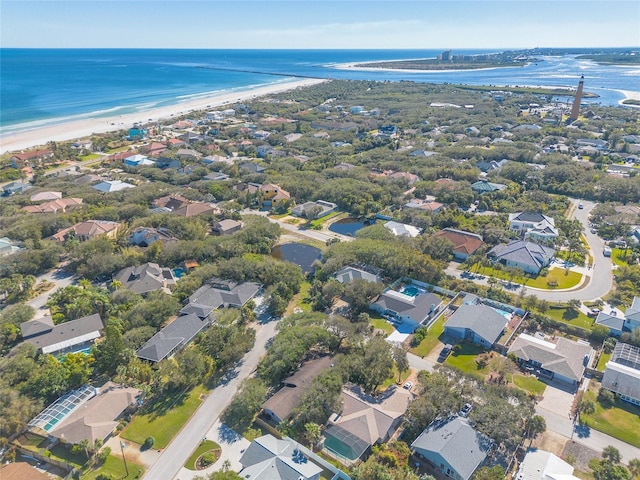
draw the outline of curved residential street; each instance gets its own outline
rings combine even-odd
[[[586,201],[582,201],[584,209],[578,209],[579,200],[571,199],[575,207],[570,217],[581,221],[584,228],[584,234],[589,247],[589,253],[593,259],[593,268],[579,267],[585,274],[582,282],[574,288],[563,290],[551,290],[521,287],[512,290],[513,293],[518,293],[524,290],[524,295],[533,295],[550,302],[564,302],[574,299],[585,301],[593,301],[606,295],[611,289],[613,285],[613,265],[611,258],[603,256],[604,241],[596,234],[591,233],[589,225],[589,215],[597,203]],[[450,265],[444,272],[460,279],[463,272]],[[472,280],[478,284],[488,285],[486,278]]]

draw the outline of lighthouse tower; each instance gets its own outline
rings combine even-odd
[[[569,119],[571,121],[577,120],[579,113],[583,92],[584,78],[585,76],[581,76],[579,83],[578,88],[576,92]]]

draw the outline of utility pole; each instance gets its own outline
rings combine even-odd
[[[123,461],[125,469],[126,475],[128,478],[129,474],[128,467],[126,461],[124,449],[126,445],[125,444],[122,440],[120,443]]]

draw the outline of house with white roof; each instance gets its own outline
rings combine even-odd
[[[535,212],[518,212],[509,214],[509,228],[517,232],[526,239],[548,243],[553,243],[559,235],[559,231],[555,226],[555,220],[551,217]]]
[[[573,475],[574,469],[571,465],[552,453],[546,451],[534,449],[529,449],[518,470],[514,480],[579,480]]]
[[[611,335],[619,336],[624,332],[632,332],[640,328],[640,297],[634,297],[631,305],[624,314],[624,317],[621,317],[616,314],[608,314],[604,312],[600,312],[597,317],[595,322],[596,324],[606,326],[609,330]]]
[[[422,231],[422,229],[411,225],[403,224],[398,222],[392,221],[388,221],[383,225],[392,232],[396,236],[402,236],[409,237],[413,238],[418,236]]]
[[[151,160],[146,155],[136,154],[125,158],[123,162],[125,166],[134,167],[147,166],[151,166],[155,165],[155,161]]]
[[[604,375],[601,383],[602,387],[619,395],[621,400],[640,406],[640,348],[629,344],[618,342],[614,350],[610,359],[606,365]]]

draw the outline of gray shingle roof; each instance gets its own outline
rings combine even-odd
[[[602,387],[623,395],[640,400],[640,370],[635,369],[628,366],[609,361],[606,366],[604,375],[602,381]]]
[[[140,358],[155,362],[158,362],[165,358],[177,348],[182,347],[189,343],[198,333],[211,323],[212,319],[202,319],[195,314],[190,314],[178,317],[147,341],[141,348],[137,350],[136,355]]]
[[[355,280],[361,279],[370,282],[380,283],[381,281],[380,276],[366,271],[349,266],[348,266],[341,269],[334,274],[336,280],[341,283],[349,283]]]
[[[113,278],[121,283],[123,287],[133,291],[134,292],[140,294],[146,293],[175,285],[176,281],[170,268],[161,268],[158,264],[149,262],[142,265],[127,267],[119,271]]]
[[[520,359],[527,361],[533,361],[537,362],[545,369],[578,382],[582,377],[586,365],[585,361],[585,357],[590,356],[592,351],[590,344],[576,342],[560,337],[556,344],[551,343],[526,334],[521,334],[516,339],[508,350],[508,353],[513,353]]]
[[[621,332],[623,328],[624,324],[624,318],[610,315],[603,312],[600,312],[597,317],[595,321],[596,324],[605,326],[611,330]]]
[[[24,341],[32,344],[41,349],[45,353],[52,353],[84,342],[90,340],[90,337],[97,338],[104,326],[99,314],[94,314],[54,326],[52,329],[26,339]]]
[[[270,435],[265,435],[255,439],[242,455],[240,462],[243,467],[241,476],[248,480],[304,480],[312,478],[320,474],[324,470],[309,459],[298,447],[296,442],[288,438],[278,439]]]
[[[468,424],[467,420],[459,417],[454,417],[447,420],[432,424],[426,429],[421,434],[411,445],[413,449],[424,455],[425,452],[433,452],[443,457],[456,471],[464,479],[469,479],[478,466],[484,461],[493,442],[488,437],[476,431]]]
[[[374,304],[378,305],[389,311],[394,312],[399,315],[405,316],[409,316],[418,323],[424,321],[429,314],[442,303],[441,299],[431,293],[425,293],[412,297],[400,293],[393,290],[387,290],[380,295]]]
[[[259,283],[247,282],[236,285],[233,282],[229,285],[230,289],[217,288],[210,285],[206,285],[200,288],[189,297],[189,304],[194,303],[200,305],[210,306],[214,309],[231,306],[238,307],[242,306],[257,294],[261,287]]]
[[[481,304],[464,304],[459,307],[453,315],[446,321],[446,328],[459,328],[468,329],[474,332],[480,337],[492,344],[496,342],[501,335],[508,321],[505,317],[492,308]]]
[[[547,265],[555,253],[554,249],[530,242],[520,240],[516,240],[505,244],[500,244],[491,249],[486,256],[490,257],[494,257],[498,260],[506,260],[532,266],[539,269]]]

